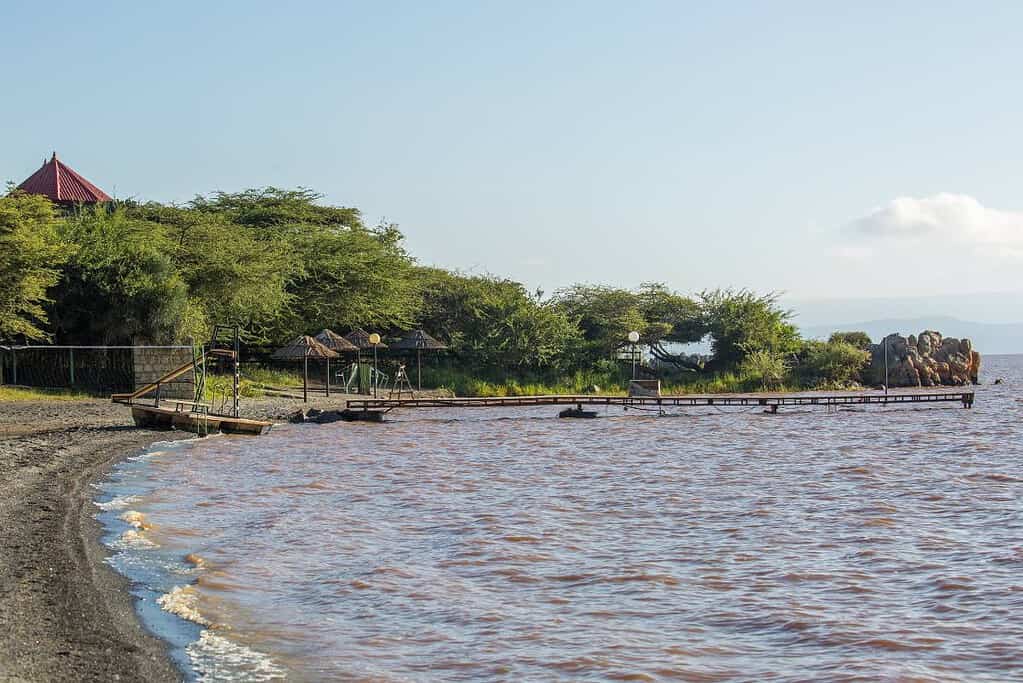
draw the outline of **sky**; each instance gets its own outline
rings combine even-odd
[[[721,286],[784,292],[788,301],[825,303],[824,317],[843,320],[843,302],[1001,293],[1006,302],[1023,289],[1023,201],[1020,164],[1023,159],[1022,3],[614,2],[311,2],[37,3],[5,0],[0,18],[0,62],[6,65],[0,110],[0,179],[21,182],[52,152],[116,197],[184,203],[196,194],[268,185],[316,189],[328,203],[359,207],[368,222],[398,222],[411,252],[424,264],[511,277],[547,292],[578,282],[631,286],[656,280],[688,293]],[[987,317],[1020,320],[1012,306]]]

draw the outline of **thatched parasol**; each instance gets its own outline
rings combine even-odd
[[[448,348],[447,346],[430,335],[421,329],[417,329],[408,333],[399,341],[391,345],[391,349],[412,350],[416,350],[417,358],[417,389],[421,392],[421,354],[423,350],[443,350]]]
[[[369,341],[370,334],[362,328],[356,328],[343,337],[360,349],[368,349],[373,348],[384,349],[389,347],[382,342],[375,345]]]
[[[325,328],[316,335],[315,339],[330,349],[340,354],[342,353],[359,352],[359,348],[343,337],[329,329]],[[329,397],[330,367],[330,362],[328,358],[327,362],[327,394]]]
[[[314,337],[315,339],[328,348],[338,353],[357,352],[360,348],[344,337],[328,329],[324,329]]]
[[[329,359],[338,357],[338,354],[314,338],[307,335],[301,335],[285,346],[274,352],[270,357],[275,360],[303,361],[303,401],[308,402],[308,362],[310,358],[317,359],[325,359],[328,365],[326,392],[329,397]]]

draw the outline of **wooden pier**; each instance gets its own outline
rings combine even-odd
[[[583,406],[617,406],[626,408],[662,409],[668,407],[763,407],[767,412],[776,413],[783,406],[810,406],[835,408],[857,406],[883,406],[892,405],[907,406],[940,403],[959,403],[965,408],[972,408],[975,396],[973,391],[916,391],[883,394],[874,392],[826,394],[816,393],[768,394],[667,395],[656,397],[589,395],[555,395],[475,398],[374,398],[348,400],[346,412],[354,419],[361,419],[358,414],[387,412],[396,409],[525,407],[532,406],[573,406],[581,412]]]

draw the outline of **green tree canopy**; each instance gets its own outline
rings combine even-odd
[[[645,283],[636,291],[620,288],[589,285],[578,285],[558,291],[554,297],[557,307],[578,324],[583,336],[582,353],[591,362],[607,358],[626,343],[629,331],[639,332],[643,344],[656,344],[664,341],[686,343],[700,340],[704,335],[704,323],[698,303],[687,297],[671,291],[665,285],[658,283]]]
[[[71,250],[58,239],[58,223],[52,203],[44,197],[14,192],[4,197],[0,197],[0,339],[23,337],[29,340],[44,339],[48,336],[45,327],[48,321],[44,306],[48,301],[47,290],[57,282],[60,276],[60,269]]]
[[[66,342],[91,343],[165,343],[175,340],[187,306],[187,287],[174,268],[167,239],[157,225],[128,217],[123,207],[109,211],[104,207],[99,206],[75,213],[62,224],[62,236],[77,247],[63,272],[51,310],[54,327]]]
[[[539,293],[528,293],[521,284],[510,280],[487,276],[465,276],[434,268],[420,268],[417,275],[423,303],[417,322],[427,331],[448,341],[453,351],[473,367],[494,369],[503,367],[533,370],[558,369],[567,365],[580,338],[578,329],[566,315],[555,306],[543,301]]]
[[[718,289],[702,292],[699,298],[706,330],[711,335],[714,364],[719,367],[736,367],[751,353],[758,351],[767,351],[777,355],[798,351],[800,339],[797,329],[790,323],[791,313],[778,307],[778,294],[758,295],[748,290],[727,290]]]

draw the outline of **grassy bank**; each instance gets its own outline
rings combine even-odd
[[[45,389],[24,387],[0,386],[0,402],[13,401],[45,400],[52,401],[71,401],[88,399],[93,397],[86,393],[64,389]]]

